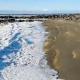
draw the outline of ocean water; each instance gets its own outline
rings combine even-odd
[[[21,22],[9,23],[5,25],[0,25],[0,73],[1,71],[0,76],[0,80],[58,80],[58,72],[50,68],[48,64],[47,66],[47,61],[46,59],[44,50],[43,50],[45,38],[45,30],[42,25],[41,22],[33,21],[35,22]]]

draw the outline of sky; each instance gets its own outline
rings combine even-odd
[[[9,10],[24,11],[61,11],[65,12],[70,11],[74,11],[72,12],[76,11],[80,12],[80,0],[0,0],[0,10]]]

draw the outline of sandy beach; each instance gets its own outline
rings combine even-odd
[[[46,27],[46,32],[50,32],[48,34],[48,38],[45,43],[44,49],[47,55],[48,64],[52,67],[50,68],[55,68],[58,72],[59,70],[59,75],[61,79],[68,80],[80,80],[80,23],[79,21],[75,22],[77,21],[64,20],[58,19],[60,20],[50,20],[44,21],[45,29]]]

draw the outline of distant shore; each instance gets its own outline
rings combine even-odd
[[[36,21],[34,20],[39,21],[41,21],[52,20],[50,19],[55,20],[61,19],[64,20],[79,21],[80,21],[80,14],[0,14],[0,23],[9,22],[18,22],[31,21]]]

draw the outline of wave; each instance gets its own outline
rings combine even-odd
[[[47,61],[46,59],[44,50],[43,50],[45,38],[45,31],[42,24],[41,24],[42,22],[35,21],[33,22],[21,22],[9,23],[5,25],[1,25],[0,28],[0,68],[1,76],[2,76],[0,80],[58,80],[58,72],[52,69],[47,65]]]

